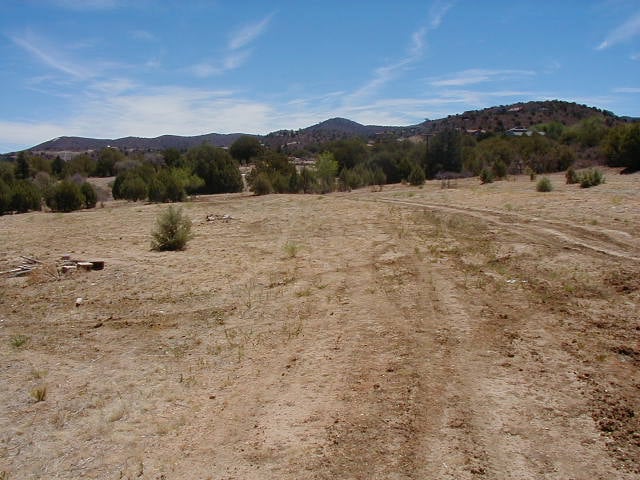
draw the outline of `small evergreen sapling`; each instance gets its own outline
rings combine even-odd
[[[170,205],[167,209],[159,214],[156,220],[156,226],[152,233],[151,249],[159,251],[167,251],[184,250],[188,241],[193,238],[191,220],[183,214],[182,208],[176,208]]]

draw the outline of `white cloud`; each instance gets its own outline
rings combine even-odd
[[[0,152],[16,151],[31,147],[50,139],[67,134],[67,125],[57,123],[18,121],[0,121]]]
[[[199,78],[206,78],[216,75],[220,75],[226,72],[237,69],[244,64],[250,55],[250,50],[242,50],[244,51],[230,52],[224,57],[221,62],[204,61],[189,67],[188,70],[194,75]]]
[[[613,91],[615,93],[624,93],[635,94],[640,93],[640,87],[621,87],[617,88],[614,88]]]
[[[438,28],[441,24],[445,15],[453,6],[454,2],[441,2],[437,2],[432,6],[429,17],[429,25],[430,29],[434,29]]]
[[[157,37],[152,33],[146,30],[142,30],[141,29],[137,30],[134,30],[130,32],[131,37],[138,40],[147,41],[149,42],[158,40],[157,39]]]
[[[451,76],[446,78],[434,79],[430,81],[430,85],[437,87],[442,87],[463,86],[487,82],[535,75],[535,72],[527,70],[521,70],[503,69],[499,70],[481,69],[470,69],[455,73]]]
[[[603,50],[611,47],[617,44],[625,42],[640,34],[640,13],[638,13],[610,32],[600,44],[595,48],[598,50]]]
[[[65,57],[64,53],[58,48],[43,39],[37,37],[28,31],[24,36],[10,36],[9,38],[18,46],[42,63],[60,72],[78,79],[87,79],[94,74],[85,67],[77,64]]]
[[[226,72],[234,70],[240,67],[247,61],[251,54],[251,49],[245,48],[258,37],[265,32],[274,14],[270,14],[259,22],[245,26],[233,34],[225,51],[222,56],[222,60],[218,61],[204,60],[187,68],[195,77],[202,78],[223,74]]]
[[[119,0],[50,0],[51,3],[59,7],[74,10],[98,10],[111,9],[116,7],[122,2]]]
[[[265,32],[274,14],[272,13],[255,23],[244,26],[232,34],[227,47],[231,50],[237,50],[244,47],[253,41]]]
[[[426,47],[427,36],[430,31],[439,27],[447,11],[452,7],[453,3],[449,2],[447,3],[437,3],[430,11],[426,24],[415,31],[411,35],[411,44],[406,56],[396,61],[374,69],[372,78],[361,87],[347,97],[349,101],[357,101],[374,93],[399,75],[400,73],[419,60],[423,54]]]

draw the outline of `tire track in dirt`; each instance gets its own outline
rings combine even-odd
[[[609,235],[601,231],[594,232],[581,226],[511,213],[504,213],[492,210],[428,203],[415,202],[386,198],[375,200],[384,203],[429,209],[445,212],[467,215],[492,224],[507,228],[510,233],[516,233],[529,239],[535,239],[545,240],[551,237],[572,246],[619,258],[640,262],[640,247],[637,242],[623,241],[620,238],[625,232],[616,232],[617,239],[612,238],[612,230]],[[583,237],[589,237],[588,241]]]
[[[580,385],[571,366],[576,363],[561,347],[555,318],[539,318],[531,311],[522,318],[499,313],[506,299],[489,298],[490,309],[483,298],[475,302],[457,281],[464,274],[452,263],[425,262],[416,257],[415,249],[421,239],[405,231],[399,239],[378,249],[372,259],[373,281],[378,283],[385,296],[385,302],[398,313],[387,328],[396,328],[403,347],[402,365],[411,373],[403,379],[415,378],[410,390],[418,394],[405,395],[406,412],[412,419],[406,423],[408,437],[403,444],[403,468],[382,470],[387,477],[375,476],[375,464],[393,465],[385,456],[367,456],[368,474],[359,478],[446,478],[457,479],[486,478],[606,478],[616,470],[589,415],[586,400],[580,393]],[[508,301],[514,305],[528,304],[523,292],[518,292]],[[375,446],[380,434],[371,434],[362,445]],[[618,471],[619,478],[635,478]],[[391,402],[399,401],[398,396],[386,399]],[[518,340],[517,348],[513,348],[514,339]]]

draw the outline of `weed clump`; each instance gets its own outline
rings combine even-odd
[[[29,339],[30,338],[24,335],[20,334],[19,335],[15,335],[10,338],[10,344],[15,348],[19,348],[25,345]]]
[[[47,388],[44,384],[31,390],[31,397],[37,402],[41,402],[45,400],[47,392]]]
[[[486,184],[491,183],[494,181],[494,174],[491,170],[487,168],[483,168],[480,174],[480,179],[482,184]]]
[[[539,192],[549,192],[553,190],[553,186],[549,178],[547,177],[543,177],[539,179],[536,185],[536,190]]]
[[[566,184],[575,184],[579,182],[579,177],[577,173],[573,167],[569,167],[566,172],[565,174]]]
[[[284,246],[283,248],[288,258],[292,258],[296,257],[300,249],[300,244],[299,246],[296,242],[288,241]]]
[[[156,226],[152,234],[151,249],[158,251],[169,251],[184,250],[188,241],[193,238],[191,220],[183,214],[182,208],[175,208],[171,206],[166,210],[159,214],[156,220]]]
[[[579,174],[579,182],[581,188],[588,188],[599,185],[604,183],[604,177],[601,171],[597,169],[590,169],[586,171]]]
[[[409,183],[413,186],[422,186],[425,182],[425,173],[423,169],[417,164],[411,171],[408,178]]]

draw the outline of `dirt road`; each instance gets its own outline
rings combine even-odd
[[[537,194],[526,179],[479,187],[476,180],[460,181],[455,189],[443,190],[434,181],[421,189],[399,186],[323,196],[207,197],[184,205],[198,235],[183,253],[157,253],[148,251],[149,232],[161,205],[110,203],[103,209],[64,215],[38,213],[0,218],[0,270],[5,270],[20,255],[34,256],[51,265],[61,253],[106,260],[106,270],[73,275],[56,281],[44,274],[18,279],[0,279],[0,380],[6,400],[0,406],[0,469],[8,478],[279,479],[531,479],[640,479],[640,176],[619,176],[610,171],[605,185],[589,191],[562,185],[560,176],[552,178],[557,190],[549,194]],[[231,221],[206,222],[207,214],[230,214]],[[31,391],[46,385],[46,399],[36,403]]]

